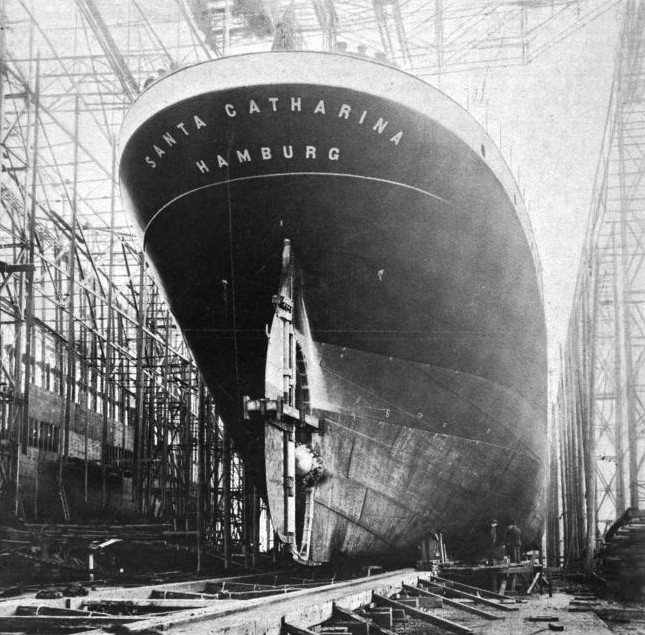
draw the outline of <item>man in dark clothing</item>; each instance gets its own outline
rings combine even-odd
[[[513,520],[512,524],[507,527],[505,540],[512,563],[519,563],[521,560],[521,530]]]

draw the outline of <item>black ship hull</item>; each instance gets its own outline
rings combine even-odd
[[[282,458],[271,465],[278,446],[265,449],[263,428],[242,419],[243,396],[264,396],[267,377],[267,340],[276,309],[271,301],[282,275],[281,246],[288,237],[296,254],[309,332],[296,334],[306,361],[309,411],[325,422],[325,432],[313,442],[325,463],[325,476],[316,487],[310,557],[325,561],[336,553],[362,555],[410,551],[428,531],[446,530],[456,551],[476,543],[471,530],[495,518],[520,521],[527,540],[537,540],[541,523],[540,499],[546,432],[546,367],[544,322],[538,272],[520,197],[492,142],[457,105],[424,84],[390,68],[350,58],[306,53],[276,53],[222,60],[178,72],[144,93],[125,122],[121,172],[122,189],[144,233],[145,251],[242,455],[266,486],[277,530],[281,533]]]

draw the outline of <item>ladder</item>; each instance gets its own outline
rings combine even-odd
[[[70,514],[68,502],[65,489],[61,478],[59,481],[59,495],[61,502],[64,519],[67,522],[69,522],[71,517]]]
[[[310,556],[311,539],[313,526],[314,504],[314,499],[315,485],[306,489],[306,495],[304,515],[304,521],[301,545],[299,553],[299,558],[304,561],[308,561]]]
[[[26,516],[19,485],[16,490],[16,512],[18,517],[22,519],[26,519]]]

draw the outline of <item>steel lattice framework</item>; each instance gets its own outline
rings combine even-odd
[[[645,179],[645,7],[639,2],[628,2],[616,62],[611,101],[597,174],[590,220],[562,364],[562,373],[554,417],[559,426],[561,478],[565,486],[560,504],[566,559],[572,562],[586,557],[590,565],[596,541],[627,508],[642,509],[645,502]],[[552,516],[558,512],[556,501],[552,498]]]
[[[103,498],[95,513],[120,503],[110,499],[108,484],[120,478],[121,503],[132,498],[137,512],[156,518],[175,519],[187,529],[199,524],[211,544],[243,544],[243,507],[247,498],[242,467],[217,419],[215,406],[203,389],[196,367],[157,289],[118,198],[115,158],[116,138],[124,111],[139,90],[124,60],[109,29],[93,2],[65,6],[66,13],[49,16],[47,7],[16,3],[3,15],[0,120],[2,155],[0,236],[0,354],[2,395],[0,465],[0,492],[21,517],[42,518],[42,492],[23,504],[20,463],[30,446],[58,452],[58,515],[68,519],[75,515],[66,493],[78,470],[69,470],[80,461],[84,464],[86,504],[88,474],[99,472],[103,483]],[[147,20],[127,33],[138,41],[136,64],[141,72],[169,63],[156,41],[151,41]],[[76,448],[74,438],[88,412],[102,419],[101,438]],[[58,396],[60,413],[39,416],[31,394]],[[173,14],[171,23],[179,29],[187,23]],[[190,63],[203,58],[189,55],[181,61]]]

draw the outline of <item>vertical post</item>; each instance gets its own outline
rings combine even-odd
[[[264,527],[267,550],[268,552],[270,549],[273,554],[275,563],[275,554],[274,533],[272,527],[271,519],[268,507],[267,505],[265,508],[265,527]]]
[[[205,423],[206,427],[205,432],[206,437],[205,442],[203,464],[205,476],[206,491],[204,493],[204,508],[202,521],[204,526],[204,540],[208,540],[211,545],[215,536],[214,517],[214,511],[217,507],[217,482],[218,467],[217,446],[216,442],[217,438],[217,416],[213,411],[213,406],[212,399],[204,382],[204,387],[206,399],[205,410]]]
[[[558,519],[560,515],[557,492],[558,483],[557,472],[558,465],[556,449],[557,445],[557,426],[559,410],[559,401],[551,405],[549,423],[549,453],[548,508],[547,537],[547,560],[548,566],[558,566]]]
[[[623,433],[627,416],[626,412],[627,406],[625,391],[624,342],[623,288],[622,267],[619,258],[619,248],[617,244],[616,231],[614,227],[612,238],[614,273],[615,277],[613,289],[614,325],[614,372],[615,412],[614,431],[615,463],[616,513],[617,518],[625,511],[625,498]]]
[[[559,405],[560,411],[560,415],[558,428],[556,432],[557,438],[555,439],[556,471],[555,481],[556,485],[558,510],[557,523],[558,544],[557,553],[557,561],[555,566],[563,566],[565,559],[566,514],[566,496],[564,482],[562,478],[563,470],[563,465],[565,460],[561,443],[563,421],[565,416],[563,406]]]
[[[628,256],[625,245],[622,249],[623,255],[624,279],[623,294],[624,344],[625,381],[624,388],[626,407],[627,438],[629,499],[629,506],[635,510],[639,510],[638,473],[638,458],[637,454],[638,440],[636,404],[637,399],[636,394],[634,366],[632,356],[631,315],[629,293],[628,266]],[[628,231],[626,225],[627,220],[623,217],[621,221],[621,232],[626,238]],[[622,214],[626,217],[627,211],[622,209]]]
[[[586,431],[586,451],[585,458],[587,530],[586,545],[586,559],[585,566],[588,571],[592,571],[594,555],[596,550],[597,518],[597,469],[596,460],[595,397],[595,376],[597,324],[597,313],[598,305],[597,298],[599,291],[599,279],[594,260],[589,263],[592,279],[588,280],[581,292],[583,303],[582,309],[583,315],[583,356],[585,361],[586,409]]]
[[[83,418],[84,420],[84,502],[88,504],[89,475],[88,446],[89,442],[88,433],[89,432],[88,427],[89,420],[87,408],[85,410]],[[81,388],[81,403],[86,404],[87,398]]]
[[[5,90],[4,73],[4,66],[6,58],[6,35],[7,23],[5,7],[5,2],[0,5],[0,146],[4,146],[4,94]],[[0,202],[2,199],[3,179],[0,177]]]
[[[143,462],[145,430],[144,432],[145,416],[144,410],[145,404],[144,400],[145,394],[143,365],[144,345],[144,330],[146,306],[145,281],[145,261],[143,251],[139,256],[139,295],[137,323],[136,364],[136,419],[135,442],[135,468],[136,486],[134,490],[135,498],[138,505],[139,512],[143,513],[144,508],[143,491]]]
[[[616,346],[621,348],[623,367],[621,388],[624,407],[624,422],[626,426],[628,445],[628,475],[630,507],[638,509],[637,448],[635,379],[632,356],[631,319],[631,294],[630,263],[633,258],[628,240],[629,234],[629,202],[627,190],[627,158],[624,146],[624,117],[623,110],[625,95],[623,88],[623,82],[618,80],[617,119],[616,133],[618,145],[620,201],[620,261],[618,267],[618,277],[620,285],[620,301],[622,309],[622,336]],[[623,70],[621,61],[619,69]]]
[[[187,371],[186,378],[187,386],[182,400],[181,419],[181,424],[184,438],[182,442],[184,458],[183,483],[182,492],[184,500],[183,509],[186,529],[188,530],[190,521],[189,515],[190,509],[190,500],[192,493],[192,482],[193,478],[195,439],[194,421],[191,409],[191,394],[193,389],[192,382],[193,377],[189,368],[183,365],[183,370]]]
[[[36,63],[36,72],[34,98],[34,135],[30,171],[31,179],[29,212],[27,222],[27,262],[32,265],[26,273],[25,322],[25,353],[22,422],[23,429],[27,431],[29,424],[29,407],[32,363],[31,365],[33,336],[34,290],[35,237],[35,219],[37,207],[37,174],[38,164],[40,117],[40,57],[38,56]]]
[[[129,406],[130,402],[122,380],[119,372],[124,366],[122,361],[118,362],[114,357],[113,342],[117,336],[113,318],[116,314],[111,307],[107,307],[110,316],[111,334],[110,347],[112,375],[108,384],[106,407],[111,414],[113,419],[118,420],[120,412],[120,418],[123,423],[121,441],[121,455],[122,459],[121,470],[120,497],[122,504],[125,500],[125,487],[126,471],[128,463],[132,474],[133,465],[132,452],[128,451],[128,432],[133,423]],[[126,460],[127,452],[131,453],[130,458]]]
[[[222,428],[223,462],[222,481],[223,528],[224,569],[228,570],[230,566],[231,542],[231,443],[229,434],[225,424]]]
[[[108,273],[106,306],[107,314],[105,341],[105,355],[102,388],[103,386],[102,435],[101,470],[102,484],[102,508],[106,510],[108,497],[107,486],[107,450],[108,422],[112,380],[112,334],[113,326],[112,322],[113,312],[112,306],[113,290],[114,256],[116,200],[116,164],[117,160],[116,149],[116,140],[112,137],[112,147],[110,207],[110,227]],[[122,446],[125,447],[125,413],[122,413]],[[121,489],[123,492],[124,470],[124,452],[121,458]]]
[[[205,456],[207,450],[206,443],[207,410],[205,385],[202,376],[198,375],[198,424],[197,465],[196,502],[196,524],[197,572],[201,572],[201,566],[202,546],[204,523],[203,517],[205,500],[204,491],[207,487]]]
[[[575,455],[572,414],[573,409],[570,382],[568,371],[567,360],[563,358],[563,381],[564,409],[562,481],[565,485],[565,504],[564,508],[566,533],[566,552],[565,561],[568,562],[577,557],[577,490],[575,480],[572,476],[575,472]]]
[[[16,394],[18,394],[23,390],[22,323],[26,318],[28,312],[25,304],[26,278],[21,277],[19,282],[18,303],[18,310],[21,314],[16,316],[14,373]],[[20,516],[20,458],[22,447],[28,435],[28,403],[25,404],[24,393],[21,406],[14,411],[14,420],[18,425],[16,450],[13,477],[15,485],[15,515]],[[27,253],[29,250],[30,216],[31,202],[28,197],[27,193],[34,184],[33,156],[32,156],[30,170],[25,171],[23,203],[23,230],[26,241]],[[27,116],[25,147],[26,162],[30,163],[28,156],[32,131],[37,131],[40,126],[32,126],[32,100],[27,90],[26,102]],[[29,46],[30,58],[33,57],[34,26],[32,21],[30,32],[30,42]],[[38,102],[39,86],[37,87],[34,97],[34,107]],[[39,81],[39,71],[36,71],[36,85]],[[33,149],[37,149],[37,144],[33,143]],[[30,382],[26,382],[27,387]]]
[[[212,524],[212,538],[217,543],[218,536],[218,524],[222,519],[219,515],[219,510],[222,509],[222,493],[220,489],[220,476],[223,464],[222,459],[222,437],[220,433],[223,426],[216,408],[211,414],[211,424],[209,427],[209,433],[212,439],[211,448],[211,474],[213,494],[211,513],[209,520]],[[217,548],[223,548],[223,537],[222,543],[216,544]]]
[[[63,338],[57,337],[55,341],[54,385],[54,390],[59,397],[64,398],[65,392],[65,387],[63,379],[64,375],[64,345]],[[57,303],[55,310],[55,329],[57,333],[62,334],[64,330],[64,308],[62,303]],[[61,267],[55,269],[54,274],[54,285],[61,297],[64,296],[63,283],[64,278]],[[63,451],[63,430],[62,426],[63,420],[59,427],[58,450],[59,456]],[[55,246],[54,251],[55,257],[57,261],[62,262],[63,247]],[[64,207],[67,199],[63,196],[61,200],[61,215],[64,215]]]
[[[242,519],[242,535],[244,559],[244,566],[248,570],[251,560],[251,550],[252,520],[251,522],[252,506],[250,480],[248,477],[248,472],[246,464],[242,464],[241,469],[243,476],[243,494],[242,498],[243,502]]]
[[[570,417],[568,388],[568,383],[565,372],[565,377],[563,384],[563,393],[565,397],[564,406],[564,424],[562,432],[562,454],[563,458],[561,475],[562,475],[561,481],[565,486],[565,506],[564,504],[566,548],[565,562],[569,562],[571,558],[571,554],[573,539],[573,525],[575,518],[572,508],[572,495],[573,485],[570,476],[572,468],[571,463]]]
[[[257,563],[256,561],[259,548],[259,538],[260,532],[259,523],[260,519],[259,500],[258,490],[255,484],[251,484],[251,525],[252,529],[251,534],[251,565],[254,569]]]
[[[295,547],[296,545],[296,511],[295,507],[296,495],[296,486],[295,479],[296,475],[295,454],[295,424],[289,424],[289,431],[283,433],[284,441],[285,467],[285,531],[287,542]]]
[[[632,187],[628,180],[631,175],[631,170],[626,163],[631,159],[625,149],[625,119],[628,115],[625,111],[625,104],[631,101],[634,82],[630,76],[633,72],[630,62],[638,17],[635,11],[636,3],[627,3],[623,33],[623,43],[617,60],[616,103],[615,124],[618,158],[619,191],[620,261],[617,267],[617,278],[620,288],[617,292],[619,302],[622,309],[620,337],[615,346],[621,349],[622,365],[621,389],[624,415],[623,424],[626,428],[627,437],[629,500],[630,506],[637,509],[639,504],[637,447],[638,443],[636,403],[636,379],[632,356],[631,316],[632,284],[630,268],[634,262],[638,243],[630,238],[633,230],[637,232],[637,228],[630,227],[630,194],[628,190]]]
[[[178,515],[182,515],[180,500],[180,486],[178,480],[182,477],[181,470],[182,460],[186,460],[188,453],[188,445],[185,438],[185,432],[183,428],[181,411],[178,417],[174,414],[170,401],[173,397],[167,384],[165,398],[162,403],[157,403],[157,411],[163,410],[163,416],[156,417],[159,432],[162,436],[161,451],[160,479],[161,501],[162,510],[166,511],[167,505],[169,478],[169,458],[172,450],[169,446],[169,435],[172,439],[179,431],[180,443],[179,455],[175,458],[178,462],[176,469],[174,486],[177,506],[174,512]],[[169,311],[165,311],[165,322],[163,364],[163,373],[165,377],[169,376],[170,353],[169,345],[171,330],[171,320]],[[155,306],[160,310],[159,303]]]
[[[167,417],[169,410],[169,400],[162,397],[155,383],[154,375],[158,368],[153,367],[156,362],[153,339],[144,330],[144,347],[146,351],[146,366],[150,374],[148,386],[144,386],[144,411],[146,415],[144,422],[143,439],[143,456],[142,495],[143,512],[148,512],[153,501],[152,488],[156,465],[155,458],[155,437],[165,430],[163,420]],[[161,485],[162,501],[166,499],[165,483]],[[161,508],[161,513],[165,515],[165,501]],[[167,443],[167,438],[162,435],[163,443]],[[177,528],[175,515],[174,522],[175,530]],[[154,315],[154,312],[150,312],[146,315]],[[146,326],[150,326],[149,320]],[[163,460],[161,464],[164,467]]]
[[[7,418],[7,414],[8,406],[4,403],[0,403],[0,434],[4,437],[5,433],[10,444],[6,449],[6,454],[4,451],[0,452],[1,467],[5,475],[0,482],[0,488],[4,489],[7,484],[5,480],[11,478],[11,473],[12,464],[15,460],[13,455],[15,448],[13,443],[11,443],[11,432]],[[7,25],[4,3],[0,5],[0,151],[4,144],[4,93],[6,89],[4,79],[3,65],[6,58],[6,44],[5,33]],[[0,155],[0,208],[2,207],[4,180],[2,166],[2,158]],[[2,329],[0,329],[0,368],[4,367],[3,360],[3,354],[4,348],[3,344]]]
[[[566,432],[567,424],[567,416],[565,390],[565,386],[563,378],[560,379],[560,393],[562,396],[560,425],[558,433],[559,440],[558,445],[559,461],[558,465],[559,475],[559,482],[561,485],[561,505],[562,523],[561,523],[563,547],[561,554],[561,565],[565,564],[567,560],[569,545],[569,497],[568,480],[566,479],[567,457],[567,436]]]
[[[75,99],[74,142],[74,155],[73,160],[74,164],[71,208],[72,216],[70,224],[71,231],[68,267],[68,322],[67,363],[66,367],[67,373],[67,380],[64,419],[64,439],[63,443],[64,451],[60,454],[59,467],[59,487],[63,497],[63,470],[65,462],[69,454],[69,442],[72,406],[75,400],[76,386],[75,322],[76,266],[76,242],[77,226],[78,194],[77,190],[78,184],[79,118],[80,118],[79,99],[78,94]]]
[[[586,534],[586,523],[587,519],[585,505],[586,496],[585,481],[586,475],[584,459],[585,447],[585,441],[583,413],[579,398],[578,390],[573,388],[579,379],[575,374],[572,378],[572,387],[575,391],[576,398],[574,427],[576,439],[576,472],[577,476],[576,481],[577,488],[576,493],[578,497],[576,509],[578,518],[578,555],[582,558]],[[576,363],[580,364],[580,358],[576,355]]]
[[[561,566],[563,562],[562,540],[564,533],[564,510],[562,486],[560,479],[560,474],[562,457],[560,451],[560,440],[562,421],[562,415],[561,396],[556,402],[554,409],[554,416],[552,462],[551,481],[552,487],[555,493],[554,510],[554,537],[558,537],[553,546],[553,552],[551,566]]]

